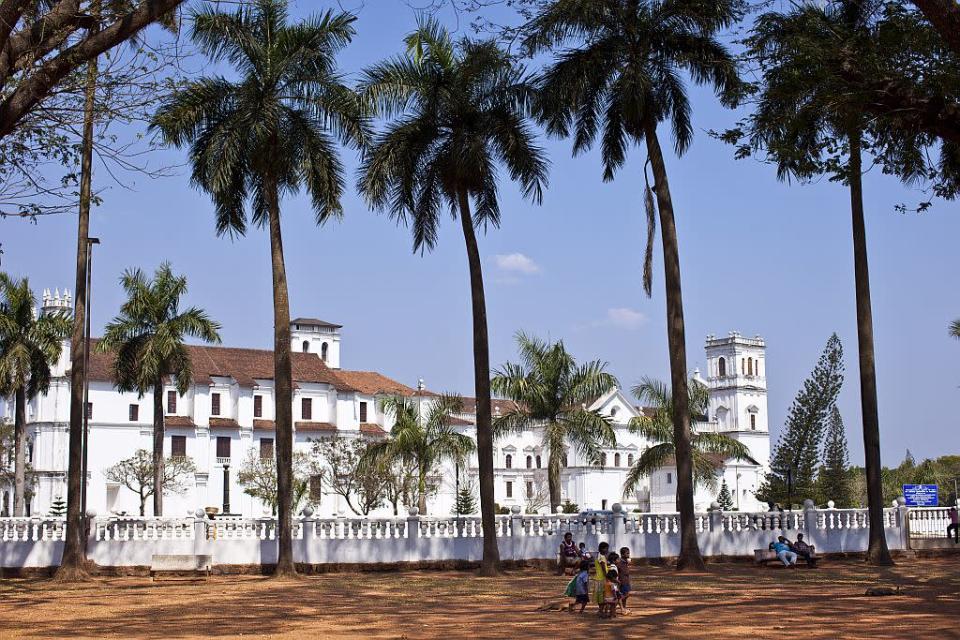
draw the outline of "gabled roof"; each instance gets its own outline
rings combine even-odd
[[[377,372],[369,371],[357,371],[337,370],[336,374],[343,382],[359,392],[370,395],[395,395],[409,397],[417,395],[417,390],[402,384]],[[431,397],[436,394],[425,390],[419,393],[424,397]]]
[[[188,345],[195,384],[212,384],[212,377],[225,377],[234,379],[240,387],[253,388],[256,384],[256,379],[273,379],[274,366],[272,350],[210,346]],[[291,352],[293,382],[328,384],[341,391],[357,391],[350,384],[342,379],[315,354],[298,352]],[[90,356],[90,380],[114,382],[112,366],[114,357],[112,353],[102,353],[93,347]],[[100,340],[93,340],[94,347]]]
[[[516,403],[512,400],[492,398],[491,401],[491,412],[494,416],[498,414],[498,409],[500,414],[506,413],[516,407]],[[475,415],[477,403],[476,398],[470,397],[463,397],[463,414],[468,414]]]
[[[311,326],[333,328],[342,328],[342,325],[331,323],[320,319],[299,317],[292,320],[291,323],[300,325]]]

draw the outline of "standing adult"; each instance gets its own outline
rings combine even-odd
[[[951,537],[951,530],[953,534],[955,544],[960,543],[960,527],[958,527],[958,511],[957,506],[952,506],[949,512],[950,522],[947,527],[947,538]]]

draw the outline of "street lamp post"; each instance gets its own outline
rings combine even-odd
[[[229,471],[230,465],[226,462],[223,466],[223,514],[226,515],[230,513],[230,480]]]
[[[84,304],[85,316],[84,343],[83,351],[84,369],[82,448],[81,480],[82,484],[81,499],[81,512],[86,519],[87,505],[87,494],[89,422],[90,415],[89,406],[89,361],[91,345],[91,323],[90,316],[92,300],[91,280],[92,268],[92,251],[93,245],[100,245],[99,237],[87,237],[86,268],[86,288]]]
[[[735,490],[737,495],[736,506],[738,511],[740,510],[740,506],[739,502],[740,498],[739,481],[741,474],[738,469],[738,471],[736,474],[736,485]]]

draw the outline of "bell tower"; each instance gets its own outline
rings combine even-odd
[[[709,390],[708,421],[714,425],[716,430],[727,434],[748,446],[754,459],[764,466],[768,465],[770,452],[767,401],[765,341],[760,335],[749,339],[736,332],[730,332],[727,337],[708,336],[705,347],[707,359],[707,385]]]
[[[291,351],[313,353],[319,357],[331,368],[340,369],[340,330],[343,326],[312,318],[296,318],[290,322],[291,340]]]

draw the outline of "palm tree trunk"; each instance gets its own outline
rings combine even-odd
[[[675,453],[677,469],[677,506],[680,517],[681,547],[676,569],[704,570],[705,566],[700,552],[696,535],[694,509],[694,491],[691,443],[690,418],[688,399],[684,319],[683,314],[678,242],[671,196],[664,160],[656,132],[656,125],[651,118],[645,122],[645,136],[655,183],[653,189],[656,195],[659,212],[664,259],[668,341],[670,362]]]
[[[561,495],[560,484],[561,468],[560,463],[562,455],[562,451],[549,451],[548,470],[548,483],[550,502],[550,510],[551,514],[556,513],[558,508],[561,504]]]
[[[480,575],[497,575],[501,568],[496,536],[494,502],[493,443],[491,421],[491,397],[488,335],[484,289],[481,262],[467,192],[461,191],[459,195],[460,218],[467,252],[471,284],[473,327],[473,343],[476,405],[476,422],[482,529],[483,533],[483,550]]]
[[[83,140],[81,158],[81,180],[80,184],[73,328],[70,347],[71,365],[71,377],[70,424],[68,448],[67,491],[67,504],[65,544],[60,566],[54,577],[59,581],[73,581],[90,579],[84,566],[86,551],[85,515],[82,511],[83,426],[84,406],[85,357],[87,346],[85,339],[85,302],[87,295],[86,275],[91,197],[93,132],[95,99],[98,70],[97,58],[88,62],[85,93]]]
[[[427,469],[421,466],[418,471],[418,507],[419,515],[423,516],[427,514]]]
[[[292,549],[292,379],[289,304],[280,222],[279,195],[276,183],[272,178],[268,178],[266,188],[268,202],[273,284],[274,324],[274,394],[275,405],[278,523],[277,535],[278,543],[278,559],[274,575],[278,577],[296,574]]]
[[[883,503],[881,469],[880,442],[875,366],[872,314],[862,188],[861,136],[858,130],[849,136],[850,148],[850,160],[849,173],[853,236],[861,399],[869,521],[869,544],[866,559],[872,564],[889,566],[894,564],[886,543],[883,519]]]
[[[153,466],[154,471],[153,478],[153,513],[156,518],[162,515],[164,464],[164,429],[163,392],[163,383],[162,379],[154,383],[153,398]]]
[[[13,513],[14,517],[22,517],[26,515],[25,502],[25,492],[26,484],[25,480],[26,454],[26,391],[23,387],[16,389],[15,399],[14,446],[15,450],[14,495],[14,508]]]

